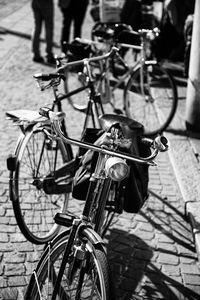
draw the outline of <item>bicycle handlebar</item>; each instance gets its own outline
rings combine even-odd
[[[99,46],[106,43],[102,42],[93,41],[88,39],[79,38],[74,39],[78,41],[81,43],[83,43],[89,45],[99,45]],[[118,42],[117,45],[119,45],[121,47],[134,49],[141,50],[142,48],[142,46],[126,43]],[[137,31],[136,33],[138,34]],[[118,49],[117,46],[116,48]]]
[[[145,157],[139,157],[135,155],[121,152],[116,152],[108,149],[102,148],[96,145],[81,141],[76,140],[65,136],[62,132],[60,125],[61,120],[65,117],[65,113],[63,112],[54,112],[52,111],[48,108],[41,108],[39,113],[43,116],[47,117],[51,122],[57,135],[57,137],[54,136],[47,132],[48,136],[54,139],[56,138],[60,138],[66,143],[70,144],[90,150],[124,159],[135,162],[143,163],[151,165],[155,165],[157,164],[153,161],[159,152],[167,151],[168,147],[168,142],[166,138],[164,137],[156,137],[154,140],[149,138],[144,138],[143,141],[148,144],[148,145],[154,149],[150,156],[143,158]]]
[[[117,47],[113,46],[110,51],[102,55],[89,58],[85,58],[80,60],[69,62],[68,62],[63,66],[58,68],[57,71],[59,73],[63,71],[69,67],[71,67],[79,65],[84,65],[86,62],[91,63],[89,62],[94,62],[102,60],[107,59],[110,57],[112,57],[115,53],[119,51],[119,49]]]

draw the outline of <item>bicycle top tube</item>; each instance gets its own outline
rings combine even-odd
[[[91,45],[101,45],[107,43],[105,42],[93,41],[88,39],[78,38],[76,38],[76,40],[82,43],[85,43]],[[126,43],[122,43],[118,42],[117,44],[121,47],[134,49],[137,50],[142,50],[142,46],[135,45]],[[116,48],[118,49],[117,46]]]

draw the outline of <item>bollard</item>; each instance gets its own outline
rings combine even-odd
[[[192,38],[189,69],[189,73],[187,85],[186,108],[186,121],[185,123],[188,130],[196,132],[200,132],[200,20],[200,1],[196,0],[195,3],[194,18]]]

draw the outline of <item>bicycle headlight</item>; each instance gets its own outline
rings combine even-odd
[[[106,162],[105,167],[106,175],[110,177],[113,181],[120,181],[127,177],[129,173],[129,167],[123,159],[114,157],[110,157]]]

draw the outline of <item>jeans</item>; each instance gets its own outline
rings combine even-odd
[[[53,56],[52,52],[53,44],[54,14],[54,5],[52,0],[33,0],[32,3],[32,7],[34,19],[34,29],[32,37],[32,51],[35,57],[41,56],[40,55],[40,38],[43,22],[45,26],[46,48],[47,57],[51,57]]]
[[[62,45],[64,41],[69,42],[70,29],[72,21],[74,21],[74,29],[73,36],[74,38],[79,37],[81,37],[82,26],[86,12],[88,4],[88,0],[72,0],[67,8],[61,8],[61,9],[63,16],[63,23],[61,35],[61,45]]]

